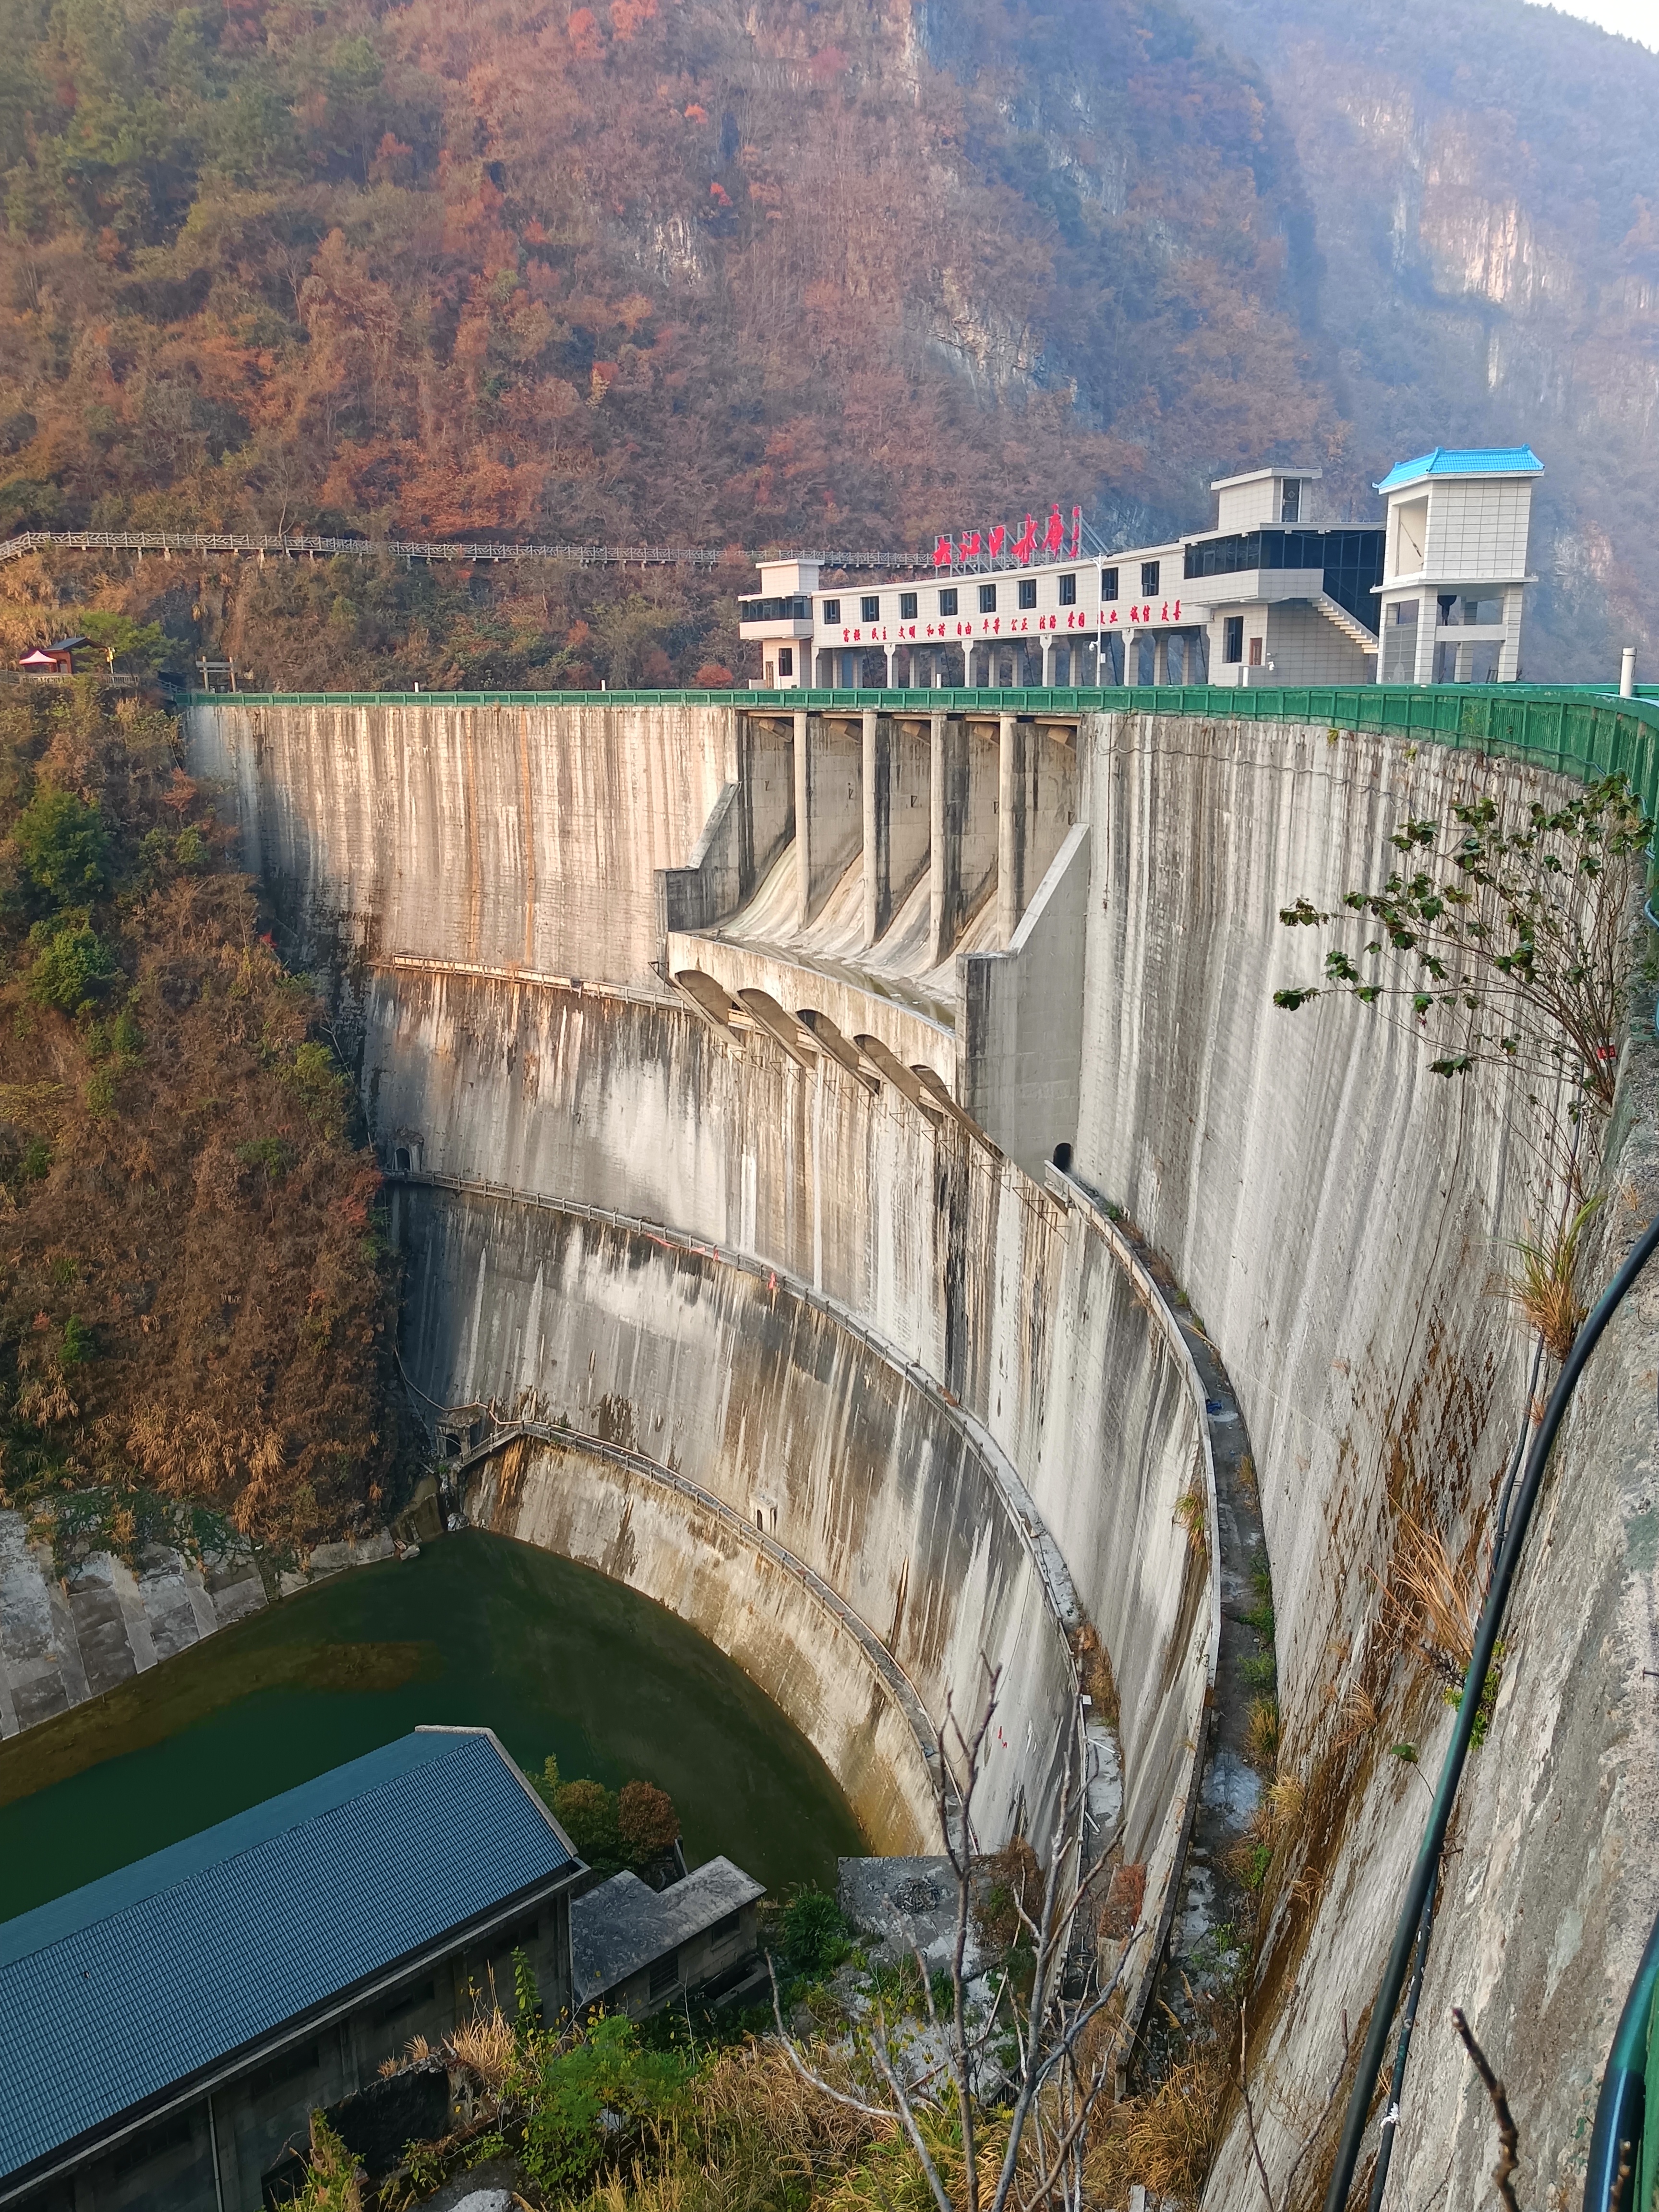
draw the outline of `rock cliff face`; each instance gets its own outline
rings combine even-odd
[[[1540,576],[1523,672],[1542,681],[1616,676],[1620,642],[1659,649],[1659,622],[1647,522],[1659,480],[1651,441],[1659,404],[1659,169],[1650,122],[1659,92],[1659,55],[1547,9],[1480,1],[1449,12],[1423,0],[1369,0],[1337,10],[1314,0],[1188,0],[1192,13],[1270,88],[1277,123],[1292,136],[1321,263],[1317,331],[1338,407],[1348,422],[1356,496],[1364,473],[1432,444],[1534,442],[1550,469],[1535,507],[1532,564]]]

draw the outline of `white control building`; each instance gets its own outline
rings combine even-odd
[[[981,536],[941,540],[933,568],[909,578],[821,584],[821,564],[807,558],[762,562],[760,594],[739,602],[740,635],[762,647],[757,690],[1191,684],[1285,685],[1514,681],[1517,673],[1531,486],[1542,465],[1525,448],[1431,454],[1398,466],[1377,488],[1388,500],[1385,527],[1331,526],[1322,515],[1319,471],[1278,467],[1217,481],[1213,530],[1110,555],[1021,559],[1014,550],[981,554]]]

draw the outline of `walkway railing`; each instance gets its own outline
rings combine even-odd
[[[71,531],[26,532],[0,543],[0,564],[47,549],[172,553],[209,553],[287,557],[393,557],[409,562],[518,563],[552,561],[583,567],[688,566],[708,570],[726,563],[751,568],[761,560],[807,560],[835,571],[908,568],[926,565],[921,556],[868,550],[763,554],[745,550],[644,545],[611,547],[561,543],[521,544],[506,541],[414,541],[270,533]]]
[[[438,707],[716,705],[766,713],[875,711],[886,714],[1012,714],[1037,719],[1110,712],[1310,723],[1351,732],[1378,730],[1584,777],[1623,772],[1650,812],[1659,812],[1659,699],[1632,698],[1589,687],[1375,686],[1266,689],[1171,686],[865,690],[638,690],[544,691],[276,693],[188,694],[191,705],[346,707],[390,706]]]

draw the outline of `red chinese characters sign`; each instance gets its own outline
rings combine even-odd
[[[1072,507],[1069,532],[1058,501],[1052,506],[1046,526],[1040,526],[1030,513],[1024,516],[1023,531],[1011,544],[1006,526],[998,525],[984,532],[977,528],[939,535],[933,557],[936,570],[1007,556],[1022,565],[1030,565],[1038,559],[1081,558],[1081,508]]]

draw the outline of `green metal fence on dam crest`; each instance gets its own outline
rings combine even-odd
[[[1353,731],[1377,730],[1581,775],[1623,773],[1650,814],[1659,812],[1659,698],[1625,698],[1596,688],[1508,686],[1489,688],[1390,686],[1285,689],[1160,686],[1111,689],[1032,688],[890,690],[615,690],[599,691],[191,692],[187,703],[288,706],[728,706],[772,713],[875,711],[890,714],[1073,714],[1094,712],[1162,714],[1216,719],[1304,722]]]

